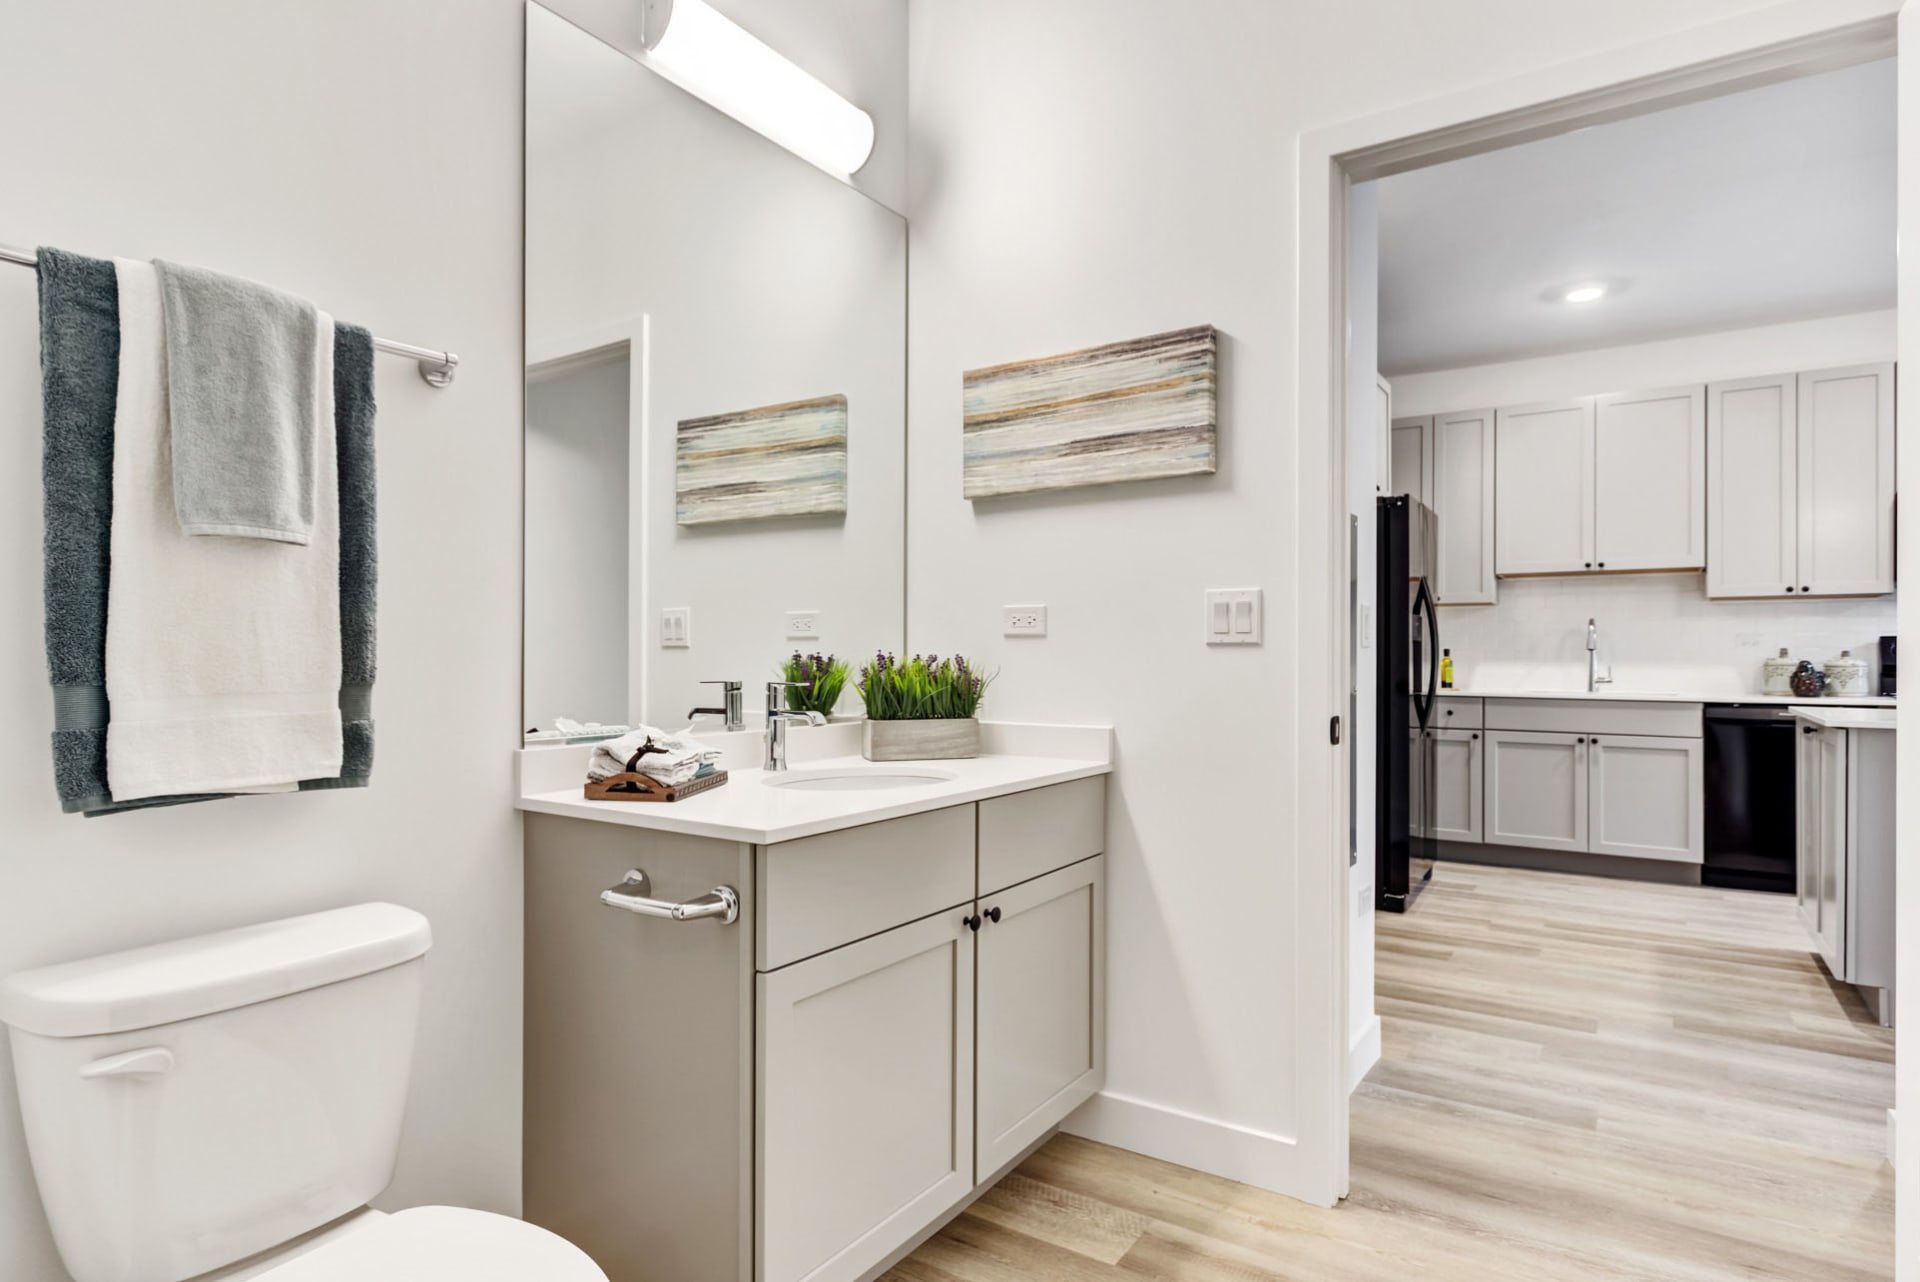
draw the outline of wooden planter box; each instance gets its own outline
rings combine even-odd
[[[866,720],[863,732],[863,754],[870,761],[902,761],[971,758],[980,754],[980,733],[978,719],[886,720]]]

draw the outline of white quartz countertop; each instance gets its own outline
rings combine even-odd
[[[1890,708],[1861,707],[1795,706],[1795,716],[1797,720],[1826,728],[1854,730],[1883,730],[1892,731],[1897,728],[1897,713]]]
[[[789,732],[791,777],[837,771],[922,772],[943,777],[927,783],[874,789],[820,791],[772,785],[784,776],[726,759],[727,784],[673,803],[589,801],[583,797],[584,767],[591,749],[557,748],[522,750],[520,810],[623,825],[643,829],[757,844],[772,844],[1112,772],[1111,728],[1025,726],[991,723],[983,726],[983,755],[972,759],[870,764],[859,755],[858,727],[793,728]]]
[[[1894,708],[1898,704],[1893,697],[1863,696],[1803,698],[1798,696],[1751,693],[1711,693],[1614,689],[1591,692],[1581,689],[1564,690],[1516,689],[1478,687],[1439,690],[1440,698],[1544,699],[1768,705],[1816,705],[1838,708]]]

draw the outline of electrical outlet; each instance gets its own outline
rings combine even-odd
[[[785,613],[785,634],[787,640],[802,641],[817,640],[820,635],[819,610],[790,610]]]
[[[1009,605],[1003,607],[1003,634],[1009,636],[1044,637],[1047,633],[1047,606],[1043,605]]]
[[[661,610],[660,623],[660,643],[662,648],[691,648],[690,623],[690,608],[671,608]]]
[[[1205,642],[1210,645],[1262,645],[1263,631],[1262,590],[1257,588],[1241,589],[1206,589],[1205,594]]]

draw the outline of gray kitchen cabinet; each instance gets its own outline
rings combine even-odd
[[[1432,506],[1436,515],[1436,603],[1443,605],[1495,604],[1497,597],[1495,570],[1495,411],[1489,409],[1437,415],[1432,419]]]
[[[1439,728],[1427,732],[1432,743],[1434,800],[1432,837],[1446,841],[1479,843],[1484,840],[1483,807],[1485,746],[1479,729],[1457,728]]]
[[[1496,478],[1496,571],[1501,575],[1580,573],[1594,568],[1594,399],[1583,399],[1504,408],[1497,411]]]
[[[1803,718],[1799,722],[1797,769],[1797,894],[1799,915],[1815,949],[1834,978],[1869,990],[1883,1022],[1891,1022],[1891,1009],[1886,997],[1894,982],[1895,781],[1894,764],[1895,731],[1891,728],[1845,728],[1815,724]]]
[[[1492,844],[1515,845],[1547,850],[1585,851],[1588,837],[1588,778],[1585,736],[1561,732],[1490,730],[1485,732],[1485,842]]]
[[[1587,849],[1593,853],[1693,863],[1704,861],[1704,767],[1703,740],[1653,736],[1588,735],[1589,836]]]
[[[1595,398],[1593,483],[1594,567],[1611,571],[1699,569],[1706,564],[1706,435],[1704,390],[1700,383],[1654,391],[1610,394]]]
[[[1408,495],[1429,506],[1433,505],[1433,420],[1431,416],[1399,418],[1392,420],[1390,436],[1389,495]]]
[[[1097,856],[981,898],[976,960],[977,1049],[975,1170],[985,1179],[1013,1161],[1095,1091],[1104,1074],[1104,857]]]
[[[1895,369],[1889,362],[1711,384],[1708,389],[1708,596],[1718,598],[1880,595],[1894,591]]]
[[[855,1282],[973,1189],[974,932],[966,922],[971,910],[951,909],[758,977],[757,1276],[760,1282]]]

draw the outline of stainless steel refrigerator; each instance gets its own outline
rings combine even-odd
[[[1440,669],[1441,643],[1432,585],[1435,568],[1435,515],[1416,499],[1404,495],[1378,498],[1376,679],[1377,683],[1376,856],[1376,907],[1382,911],[1404,912],[1431,877],[1434,860],[1434,740],[1430,733]]]

